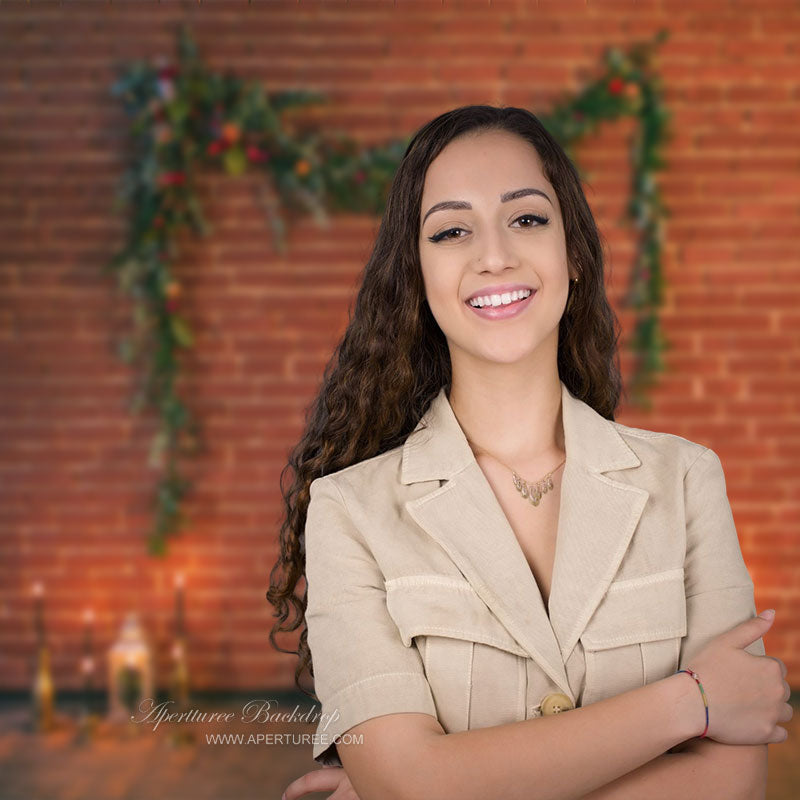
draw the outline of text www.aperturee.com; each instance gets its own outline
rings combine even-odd
[[[363,734],[344,734],[340,736],[330,737],[324,735],[310,734],[252,733],[248,734],[242,733],[206,733],[205,738],[207,744],[238,745],[312,745],[321,744],[326,745],[342,743],[347,744],[363,744]]]

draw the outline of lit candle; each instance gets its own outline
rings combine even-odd
[[[42,583],[38,581],[32,585],[32,590],[35,600],[35,627],[38,645],[41,647],[44,642],[43,598],[44,591],[44,587]]]
[[[89,607],[83,611],[84,631],[83,664],[83,670],[87,677],[90,675],[94,668],[92,654],[93,648],[92,635],[93,631],[94,613],[93,609]],[[90,665],[87,669],[86,665]]]
[[[83,654],[80,667],[84,678],[84,695],[85,713],[87,718],[93,713],[93,706],[91,694],[95,665],[93,655],[92,630],[93,630],[94,612],[92,608],[86,607],[83,612],[84,631],[83,644]]]
[[[174,581],[175,582],[176,596],[175,600],[176,604],[175,610],[176,618],[176,635],[179,637],[183,636],[184,628],[184,607],[183,609],[184,599],[183,591],[184,585],[184,576],[182,572],[177,572]]]

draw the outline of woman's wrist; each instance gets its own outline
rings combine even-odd
[[[673,712],[671,719],[671,728],[678,743],[686,740],[701,736],[706,727],[706,710],[702,695],[697,684],[689,675],[682,673],[676,673],[658,681],[663,685],[666,701]]]

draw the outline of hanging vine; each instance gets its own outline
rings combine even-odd
[[[116,208],[128,215],[130,223],[126,244],[107,266],[133,301],[133,332],[118,343],[119,356],[140,371],[141,379],[129,407],[133,413],[154,409],[161,418],[149,452],[149,467],[160,472],[154,498],[154,520],[147,539],[151,554],[165,554],[168,538],[190,523],[180,507],[192,484],[178,473],[178,458],[199,452],[200,426],[176,392],[179,350],[194,347],[193,335],[182,300],[182,288],[170,269],[177,257],[176,234],[184,228],[204,237],[214,230],[203,215],[195,189],[195,175],[207,169],[220,169],[233,176],[259,169],[265,177],[264,206],[277,252],[286,253],[286,215],[310,214],[321,227],[327,224],[329,211],[383,213],[386,193],[409,138],[374,147],[361,147],[341,133],[323,135],[312,128],[296,134],[286,116],[291,110],[325,102],[325,96],[307,91],[264,92],[260,85],[209,70],[202,61],[186,25],[179,30],[176,61],[138,62],[129,65],[111,89],[131,118],[132,160],[120,183]],[[631,116],[638,120],[631,153],[633,180],[625,220],[637,226],[638,248],[626,303],[636,311],[636,324],[631,343],[636,362],[631,391],[636,401],[647,403],[643,390],[663,368],[661,353],[665,348],[658,317],[662,293],[661,252],[665,211],[653,173],[665,166],[661,155],[669,115],[662,102],[660,82],[652,69],[652,50],[668,36],[662,30],[650,44],[636,45],[627,54],[614,47],[606,52],[603,74],[540,118],[572,158],[574,145],[603,122]]]

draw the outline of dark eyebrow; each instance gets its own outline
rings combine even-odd
[[[442,201],[434,205],[428,210],[423,219],[422,224],[427,220],[428,216],[437,211],[449,209],[456,210],[472,210],[471,204],[465,201]],[[500,196],[500,201],[503,203],[526,196],[533,195],[540,195],[546,199],[553,205],[548,195],[544,192],[538,189],[532,188],[522,188],[524,189],[513,190],[505,193]]]

